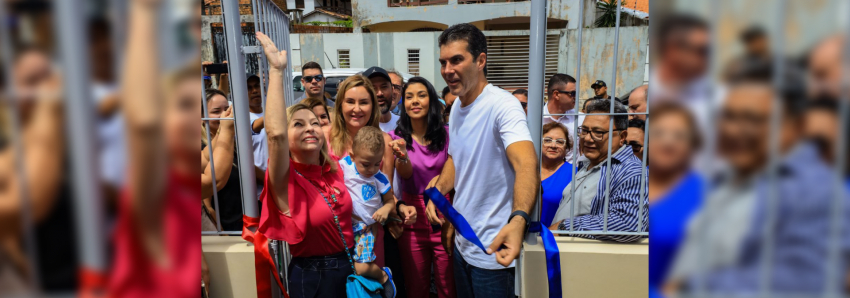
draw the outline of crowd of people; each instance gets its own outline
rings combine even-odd
[[[485,74],[487,63],[486,39],[481,31],[468,23],[448,28],[439,38],[441,74],[448,86],[440,94],[428,80],[417,76],[404,81],[399,72],[374,66],[341,82],[335,98],[326,97],[324,72],[318,63],[308,62],[302,66],[304,93],[293,106],[286,107],[281,75],[287,64],[286,57],[263,33],[256,33],[270,66],[265,111],[261,105],[259,77],[249,76],[248,85],[255,161],[261,209],[260,233],[289,244],[293,259],[289,266],[290,294],[296,297],[338,297],[349,274],[367,277],[381,284],[385,297],[428,297],[433,290],[440,297],[512,296],[515,264],[538,192],[543,193],[541,222],[555,230],[571,230],[586,238],[624,242],[638,241],[640,236],[581,235],[581,231],[602,231],[605,213],[609,215],[607,226],[612,231],[638,232],[638,220],[647,230],[646,179],[641,180],[642,127],[630,123],[626,106],[608,94],[604,81],[594,82],[595,97],[587,99],[581,114],[576,113],[576,79],[566,74],[554,74],[548,81],[542,143],[542,173],[537,171],[537,160],[527,122],[528,91],[520,88],[510,93],[488,83]],[[238,182],[232,141],[218,141],[220,135],[231,139],[232,121],[212,120],[209,124],[215,151],[216,175],[221,221],[223,231],[239,231],[242,227],[225,219],[240,214],[238,190],[228,190],[228,185]],[[473,230],[489,248],[486,252],[456,233],[453,226],[422,193],[435,186],[471,224]],[[219,90],[207,89],[207,106],[209,118],[228,117],[230,111]],[[208,202],[213,190],[204,191],[206,215],[216,214]],[[575,184],[576,203],[573,211],[571,185]],[[640,137],[630,137],[632,127],[640,129]],[[606,191],[607,179],[612,179],[610,192]],[[616,115],[607,115],[613,103]],[[576,167],[576,179],[572,179],[573,163]],[[608,195],[610,206],[603,203]]]
[[[259,231],[271,239],[288,242],[292,259],[287,270],[290,297],[344,297],[350,275],[358,276],[361,284],[375,283],[387,297],[514,297],[515,266],[540,193],[540,222],[551,230],[572,231],[571,235],[614,243],[634,243],[650,234],[649,291],[651,298],[687,294],[703,289],[716,294],[743,294],[758,292],[765,257],[773,264],[767,275],[773,290],[807,294],[831,291],[826,285],[847,286],[848,231],[831,229],[834,198],[849,198],[833,186],[839,139],[841,78],[842,37],[830,37],[815,45],[802,61],[789,59],[782,89],[772,85],[773,72],[767,32],[756,27],[740,35],[746,53],[722,71],[724,88],[719,91],[707,79],[711,27],[690,15],[664,18],[652,38],[658,55],[648,85],[637,86],[621,98],[608,93],[606,81],[593,81],[593,97],[578,101],[579,85],[575,77],[560,72],[549,77],[544,99],[528,97],[528,89],[504,90],[487,82],[487,43],[484,34],[470,23],[451,26],[438,37],[440,73],[447,86],[440,92],[424,77],[404,79],[399,72],[375,66],[340,83],[335,98],[325,92],[326,79],[319,62],[302,64],[304,95],[288,107],[283,79],[289,60],[264,33],[255,33],[269,66],[267,77],[248,75],[246,82],[255,181],[240,181],[235,121],[226,75],[202,83],[203,66],[187,65],[162,76],[156,62],[156,7],[133,1],[122,77],[112,74],[113,67],[96,63],[93,71],[100,158],[100,176],[114,233],[108,289],[116,296],[145,297],[171,294],[195,296],[198,278],[214,290],[199,242],[181,241],[199,221],[207,231],[243,231],[243,199],[256,199],[260,205]],[[23,154],[9,144],[6,130],[0,139],[0,195],[7,198],[0,206],[0,281],[4,285],[26,284],[7,281],[29,271],[27,252],[39,259],[36,270],[46,292],[75,290],[78,266],[70,184],[59,77],[47,52],[38,48],[16,49],[11,82],[17,96]],[[423,192],[435,187],[468,222],[485,247],[484,251],[459,233]],[[543,100],[541,152],[536,155],[527,121],[529,100]],[[108,34],[92,23],[92,57],[110,56]],[[23,252],[21,222],[31,215],[38,251]],[[256,198],[243,197],[243,183],[257,184]],[[840,262],[825,262],[834,244],[839,248]],[[33,214],[21,213],[25,193]],[[197,111],[213,120],[197,123]],[[15,175],[20,164],[28,171]],[[202,98],[196,86],[206,87]],[[826,274],[837,265],[837,275]]]

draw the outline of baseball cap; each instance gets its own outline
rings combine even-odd
[[[391,80],[387,72],[387,71],[380,67],[374,66],[368,69],[361,74],[365,76],[370,79],[375,76],[379,76],[384,78],[388,81],[392,81]]]
[[[607,87],[606,83],[604,81],[600,80],[596,80],[591,86],[591,88],[596,89],[594,88],[603,87]]]

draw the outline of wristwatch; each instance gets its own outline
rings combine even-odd
[[[508,224],[509,224],[514,216],[519,216],[526,220],[525,226],[523,230],[523,234],[524,236],[527,232],[530,224],[529,216],[525,211],[519,210],[515,210],[517,211],[512,212],[510,216],[509,215]]]

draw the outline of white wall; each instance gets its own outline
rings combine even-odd
[[[346,49],[350,50],[350,67],[355,68],[364,68],[364,61],[363,38],[361,33],[348,33],[346,34],[323,34],[323,38],[324,50],[334,66],[339,67],[339,63],[337,54],[339,49]]]
[[[439,74],[439,70],[434,69],[436,59],[435,55],[436,41],[433,37],[434,32],[407,32],[403,33],[393,33],[393,43],[394,47],[393,52],[394,68],[400,71],[410,73],[408,69],[408,49],[419,49],[420,61],[419,59],[420,69],[420,75],[433,83]]]

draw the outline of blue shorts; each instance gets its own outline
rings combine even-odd
[[[375,261],[376,257],[374,250],[375,238],[372,232],[371,226],[366,225],[364,222],[354,222],[353,227],[354,233],[355,249],[354,247],[355,254],[352,256],[355,262],[360,263],[367,263]]]

